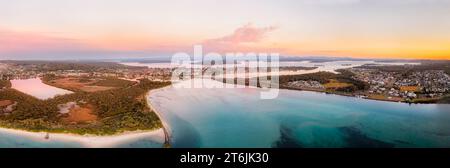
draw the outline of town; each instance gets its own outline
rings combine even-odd
[[[353,68],[351,72],[356,73],[355,78],[362,81],[366,82],[370,84],[370,88],[368,90],[368,94],[376,94],[381,95],[394,100],[405,99],[432,98],[441,97],[449,93],[450,89],[450,76],[442,70],[429,70],[416,72],[412,72],[406,75],[401,72],[389,72],[371,69],[357,68]]]
[[[336,74],[321,72],[317,73],[292,76],[284,76],[286,80],[282,80],[280,84],[285,88],[290,89],[316,91],[339,94],[349,96],[354,96],[364,98],[388,101],[422,103],[433,103],[443,99],[448,99],[450,91],[450,76],[448,70],[448,65],[444,65],[443,68],[436,68],[421,66],[413,67],[401,66],[395,67],[395,70],[389,69],[390,67],[363,65],[365,66],[341,69],[340,74]],[[354,87],[358,85],[361,87]]]
[[[148,79],[154,81],[166,82],[170,80],[172,72],[172,68],[158,68],[136,67],[121,65],[121,64],[101,62],[91,63],[81,63],[59,62],[40,62],[16,61],[0,63],[0,79],[10,80],[13,79],[26,79],[40,77],[51,74],[56,76],[65,77],[87,77],[96,78],[113,77],[125,80],[134,81],[138,81],[138,79]]]

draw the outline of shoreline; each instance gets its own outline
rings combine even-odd
[[[152,130],[147,130],[127,131],[120,133],[109,135],[102,135],[88,134],[84,135],[72,133],[54,133],[42,131],[36,132],[27,130],[10,128],[4,127],[0,127],[0,135],[12,135],[25,138],[28,138],[34,141],[41,142],[46,142],[51,143],[55,141],[64,142],[74,142],[78,144],[83,148],[105,148],[112,147],[132,141],[144,138],[151,138],[154,142],[163,144],[161,147],[166,147],[166,145],[170,145],[170,135],[167,129],[171,129],[163,119],[159,112],[149,101],[149,95],[154,91],[158,91],[167,87],[170,87],[171,85],[160,88],[151,90],[150,90],[145,94],[146,102],[148,106],[158,117],[162,123],[163,127]]]
[[[172,87],[172,85],[169,85],[164,87],[156,89],[153,89],[147,92],[146,96],[146,99],[148,107],[149,108],[157,115],[160,120],[162,124],[162,128],[164,135],[164,147],[170,147],[171,145],[171,133],[170,135],[171,129],[169,125],[166,121],[161,114],[162,114],[150,101],[150,95],[155,92]]]
[[[34,141],[51,143],[55,141],[68,142],[73,142],[81,144],[81,148],[109,148],[132,141],[147,137],[155,140],[155,142],[163,142],[164,134],[163,130],[161,128],[159,129],[148,131],[130,131],[117,134],[113,135],[104,136],[92,135],[82,135],[67,133],[58,133],[36,132],[32,132],[24,130],[15,129],[7,128],[0,128],[0,135],[9,134],[15,135],[21,137],[28,138]]]
[[[351,94],[353,93],[346,94],[342,93],[330,92],[317,90],[309,89],[301,89],[286,87],[282,87],[284,88],[278,88],[281,89],[288,90],[303,91],[307,91],[321,93],[333,95],[336,95],[348,97],[359,98],[369,100],[379,101],[386,102],[392,102],[410,104],[449,104],[447,103],[428,102],[413,102],[415,101],[410,102],[402,100],[403,101],[399,101],[392,99],[380,99],[368,97],[359,97],[356,95]],[[435,100],[433,101],[438,101],[439,99]]]

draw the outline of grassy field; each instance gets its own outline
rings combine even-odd
[[[387,101],[394,101],[396,102],[403,101],[403,98],[395,97],[393,97],[389,98],[388,96],[379,94],[370,94],[369,96],[368,94],[368,99],[378,100]]]
[[[401,86],[400,89],[400,91],[405,92],[403,91],[416,92],[420,91],[420,87],[416,86]]]
[[[340,82],[336,80],[332,79],[327,83],[323,84],[324,87],[328,90],[335,90],[340,88],[344,88],[348,87],[353,86],[353,85],[349,83],[341,82]]]
[[[103,78],[98,78],[88,79],[81,77],[82,78],[74,77],[67,77],[63,78],[49,79],[45,80],[45,83],[53,86],[77,92],[77,91],[90,92],[94,92],[110,90],[125,87],[130,86],[135,83],[133,82],[119,79]]]

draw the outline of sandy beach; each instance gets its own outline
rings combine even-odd
[[[172,87],[172,85],[168,85],[170,86],[162,87],[164,88],[154,89],[149,91],[146,96],[147,100],[147,104],[149,108],[153,110],[154,112],[158,117],[161,121],[163,125],[163,128],[160,128],[163,130],[164,136],[164,142],[170,144],[171,132],[170,126],[169,125],[162,116],[161,113],[158,108],[159,106],[160,105],[155,105],[150,102],[150,95],[155,92]]]
[[[4,128],[0,128],[0,135],[13,135],[30,139],[34,140],[32,141],[46,142],[46,141],[50,143],[55,141],[79,143],[82,147],[91,148],[107,148],[112,147],[129,142],[138,140],[144,138],[150,138],[158,142],[163,143],[164,141],[164,133],[163,129],[159,129],[152,131],[137,131],[127,132],[115,135],[106,136],[86,135],[82,135],[59,133],[50,133],[48,139],[46,139],[47,133],[45,132],[31,132],[20,130]]]

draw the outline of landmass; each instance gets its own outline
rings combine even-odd
[[[158,81],[145,78],[137,80],[126,80],[121,78],[131,78],[148,72],[147,68],[131,67],[113,63],[80,63],[29,61],[3,61],[8,67],[6,72],[2,72],[0,83],[0,127],[24,130],[36,132],[67,133],[85,135],[112,135],[131,131],[156,130],[162,127],[161,120],[147,104],[146,95],[150,90],[170,85],[170,83],[162,78]],[[72,94],[60,95],[50,99],[42,100],[12,88],[9,79],[26,79],[39,77],[45,84],[72,91]]]
[[[362,66],[336,70],[340,73],[320,72],[308,74],[280,76],[280,88],[287,89],[315,91],[348,96],[353,96],[362,98],[386,101],[390,101],[412,103],[450,103],[450,61],[423,61],[418,65],[372,65],[368,64]]]

